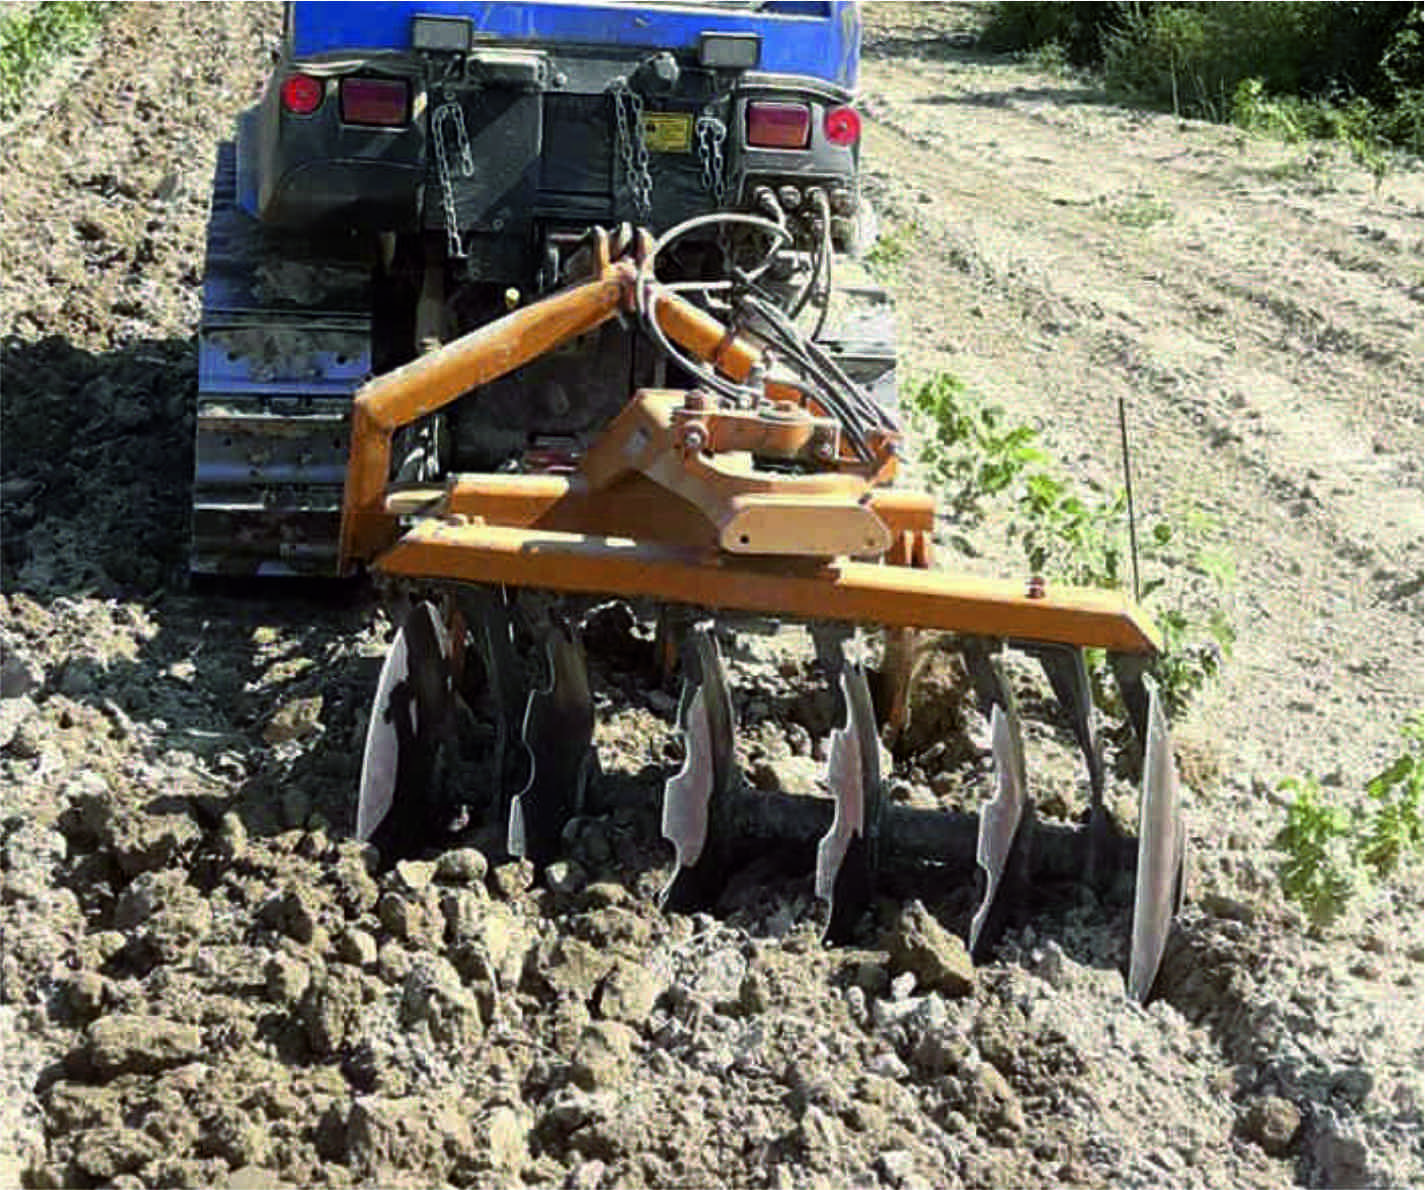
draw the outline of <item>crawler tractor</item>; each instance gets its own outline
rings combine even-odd
[[[600,802],[593,710],[580,626],[588,609],[619,600],[657,624],[657,657],[683,684],[676,720],[686,758],[664,788],[661,824],[677,858],[664,903],[683,910],[715,902],[739,834],[780,834],[815,843],[815,882],[831,940],[852,937],[887,866],[917,861],[935,881],[979,881],[968,944],[983,954],[1007,909],[1042,881],[1076,877],[1101,888],[1130,871],[1135,891],[1127,990],[1148,997],[1182,891],[1183,827],[1166,721],[1148,671],[1160,640],[1138,607],[1117,593],[971,578],[932,565],[933,499],[895,484],[904,438],[897,414],[893,308],[881,289],[832,284],[869,229],[858,187],[858,7],[843,0],[700,3],[291,3],[274,73],[219,155],[208,243],[196,436],[192,569],[202,575],[370,575],[398,627],[373,699],[355,815],[357,833],[391,856],[436,843],[456,816],[497,824],[504,848],[543,866],[557,856],[570,819]],[[809,623],[842,724],[830,734],[824,798],[753,792],[737,770],[734,705],[716,634],[749,618]],[[989,726],[996,787],[976,816],[890,804],[883,738],[903,724],[916,632],[952,633]],[[1002,661],[1011,648],[1039,659],[1087,768],[1091,808],[1080,826],[1035,823],[1015,694]],[[1138,741],[1143,790],[1137,841],[1119,834],[1104,806],[1106,771],[1083,649],[1105,649]],[[466,745],[476,716],[493,742],[473,759]]]

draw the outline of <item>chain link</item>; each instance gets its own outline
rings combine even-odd
[[[474,162],[461,107],[454,99],[449,99],[433,112],[431,123],[439,179],[441,187],[449,254],[452,259],[465,259],[465,253],[460,235],[454,185],[449,164],[445,125],[453,124],[461,174],[468,178],[474,175]]]
[[[714,115],[703,115],[698,118],[696,125],[697,145],[704,189],[713,197],[715,205],[720,209],[724,205],[726,189],[723,149],[727,134],[726,125]]]
[[[618,150],[622,159],[625,177],[631,194],[636,215],[643,222],[651,216],[653,183],[649,166],[650,158],[645,139],[643,101],[641,96],[629,87],[626,80],[620,77],[611,82],[609,89],[614,101]]]

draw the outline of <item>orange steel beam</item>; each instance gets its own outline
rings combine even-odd
[[[671,339],[737,382],[744,381],[761,358],[761,352],[745,340],[730,333],[724,324],[675,294],[660,290],[654,305],[654,316],[663,332]]]
[[[534,587],[567,592],[637,597],[755,613],[937,630],[1018,640],[1104,648],[1121,653],[1154,654],[1162,647],[1156,629],[1137,606],[1117,592],[1050,586],[1034,598],[1013,582],[976,579],[908,567],[851,562],[791,567],[781,558],[772,567],[735,556],[620,538],[517,529],[431,518],[418,523],[374,564],[377,572],[409,578]]]
[[[389,493],[385,508],[393,517],[418,515],[463,516],[506,527],[533,528],[699,545],[716,545],[714,526],[700,510],[641,475],[631,476],[612,487],[593,491],[584,477],[541,474],[478,474],[458,475],[445,487],[408,488]],[[935,503],[928,493],[885,488],[870,491],[868,505],[897,541],[904,536],[928,535],[933,529]]]
[[[628,258],[608,263],[606,237],[595,244],[591,255],[596,274],[592,280],[574,285],[475,330],[446,345],[363,385],[354,398],[340,537],[340,566],[346,572],[356,562],[368,561],[394,540],[397,524],[384,505],[395,431],[443,408],[466,393],[506,375],[567,342],[593,330],[620,311],[633,308],[640,267]],[[654,315],[667,336],[736,381],[746,380],[762,357],[758,348],[676,294],[658,290]],[[798,392],[775,383],[765,386],[769,398],[796,400]]]
[[[396,430],[436,411],[472,389],[499,378],[605,322],[627,304],[637,272],[632,262],[617,262],[592,281],[563,290],[535,304],[513,312],[362,386],[354,399],[341,532],[341,565],[368,558],[391,541],[394,525],[383,507],[389,474],[392,438]]]

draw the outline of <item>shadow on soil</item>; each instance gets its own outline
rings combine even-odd
[[[352,739],[380,661],[361,655],[352,642],[371,621],[373,602],[365,588],[340,583],[216,581],[190,586],[186,572],[196,366],[191,339],[143,340],[101,354],[85,350],[58,336],[32,341],[12,337],[4,340],[0,392],[0,590],[6,598],[0,623],[21,642],[29,640],[46,669],[38,699],[58,695],[93,710],[115,736],[141,726],[154,737],[151,752],[190,751],[225,786],[256,833],[281,829],[282,793],[303,787],[333,826],[343,827],[360,753]],[[312,698],[295,713],[283,709]]]
[[[910,58],[939,61],[956,61],[968,64],[991,64],[1003,60],[997,55],[975,50],[973,35],[963,32],[920,35],[879,35],[867,32],[863,42],[863,56],[867,61]]]

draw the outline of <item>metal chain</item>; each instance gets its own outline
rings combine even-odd
[[[461,174],[468,178],[474,175],[474,162],[461,107],[454,99],[450,99],[434,111],[431,123],[446,226],[449,256],[453,259],[465,259],[465,254],[460,234],[454,187],[447,152],[445,125],[453,122]]]
[[[717,207],[721,208],[724,204],[726,193],[726,183],[724,167],[723,148],[727,134],[726,125],[714,115],[703,115],[697,120],[696,127],[698,154],[702,172],[702,182],[705,190],[712,196]]]
[[[649,167],[650,158],[645,139],[643,101],[641,96],[630,88],[624,78],[618,77],[608,87],[614,99],[618,149],[622,158],[625,176],[631,194],[636,215],[641,220],[647,220],[651,214],[653,184]]]

